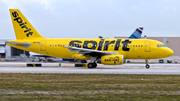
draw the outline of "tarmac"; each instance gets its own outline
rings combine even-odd
[[[75,64],[73,63],[61,63],[61,67],[59,64],[60,63],[39,63],[42,64],[42,67],[27,67],[27,63],[23,62],[0,62],[0,73],[74,73],[93,74],[173,74],[180,75],[180,64],[150,64],[150,68],[148,69],[145,68],[145,64],[131,64],[115,65],[106,65],[98,64],[97,68],[89,69],[86,67],[75,67]],[[33,64],[35,64],[34,62]]]

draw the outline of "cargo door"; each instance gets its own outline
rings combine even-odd
[[[151,46],[150,48],[151,44],[150,41],[145,41],[145,52],[151,52]]]
[[[41,43],[41,49],[39,50],[43,51],[46,51],[46,40],[42,40]]]

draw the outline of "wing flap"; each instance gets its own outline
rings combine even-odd
[[[114,54],[118,54],[113,52],[108,52],[95,50],[83,48],[71,47],[64,47],[67,48],[71,51],[68,52],[79,52],[75,54],[82,54],[82,56],[97,56],[95,57],[99,56],[108,55]]]

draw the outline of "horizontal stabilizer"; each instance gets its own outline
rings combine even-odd
[[[7,41],[5,42],[13,45],[19,45],[25,47],[26,47],[26,48],[31,46],[31,43],[26,43],[28,42],[23,43],[17,42]]]

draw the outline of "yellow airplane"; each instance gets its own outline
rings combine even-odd
[[[64,58],[75,59],[90,60],[90,63],[88,63],[88,68],[95,68],[97,67],[97,63],[99,63],[107,65],[121,65],[126,62],[124,61],[127,59],[145,59],[146,63],[146,68],[148,68],[151,66],[147,63],[149,59],[155,59],[168,57],[172,55],[173,51],[162,43],[158,41],[154,40],[146,39],[69,39],[71,38],[65,39],[58,39],[46,38],[40,35],[18,9],[10,9],[10,13],[12,20],[16,37],[16,40],[11,40],[6,42],[7,45],[20,49],[37,53],[54,57]]]

